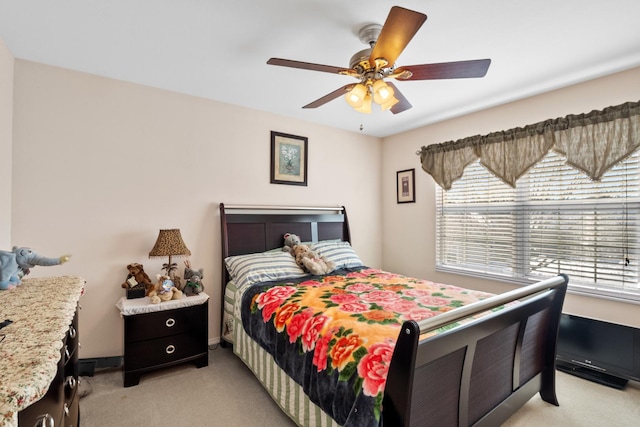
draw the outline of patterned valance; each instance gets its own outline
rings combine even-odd
[[[430,174],[439,185],[446,190],[450,189],[453,182],[461,177],[466,166],[479,158],[482,165],[510,186],[515,187],[517,180],[548,153],[551,149],[565,156],[566,163],[584,172],[593,180],[598,180],[613,166],[633,153],[640,145],[640,101],[613,106],[583,114],[567,116],[517,128],[422,147],[419,153],[423,170]]]

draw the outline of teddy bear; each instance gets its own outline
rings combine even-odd
[[[122,288],[127,289],[144,289],[144,296],[148,296],[149,292],[154,288],[154,285],[150,278],[144,270],[142,264],[136,263],[131,263],[126,266],[128,273],[126,280],[121,285]]]
[[[157,282],[154,287],[154,289],[149,292],[149,296],[151,303],[155,304],[166,301],[172,300],[176,300],[182,298],[183,292],[174,286],[173,282],[168,275],[157,274]]]
[[[185,262],[184,278],[186,282],[183,291],[184,295],[188,296],[197,295],[205,289],[202,283],[203,274],[203,270],[202,268],[198,270],[191,269],[190,261],[186,260]]]
[[[335,270],[336,264],[332,261],[320,256],[307,245],[299,244],[294,247],[294,253],[297,264],[304,270],[306,270],[315,275],[322,275],[327,274]]]
[[[287,252],[293,256],[295,256],[294,253],[294,248],[295,246],[300,244],[301,242],[300,238],[298,235],[291,233],[288,233],[284,234],[284,246],[282,250],[283,252]]]

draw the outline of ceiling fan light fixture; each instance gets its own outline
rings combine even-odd
[[[382,111],[385,111],[389,109],[399,102],[399,101],[395,96],[391,95],[392,96],[385,101],[385,102],[380,104],[381,106]]]
[[[362,113],[369,114],[371,113],[372,99],[371,95],[367,94],[366,95],[362,102],[360,107],[354,107],[354,109],[358,112]]]
[[[367,87],[361,83],[359,83],[350,91],[344,96],[347,102],[351,107],[356,108],[361,107],[366,96],[368,91]]]
[[[394,92],[393,88],[386,84],[384,80],[380,79],[375,81],[372,88],[373,89],[374,99],[375,102],[381,105],[391,98],[393,98]]]

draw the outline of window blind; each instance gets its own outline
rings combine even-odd
[[[436,269],[527,283],[564,273],[570,276],[570,290],[582,293],[640,301],[640,289],[638,273],[640,194],[640,154],[636,152],[605,174],[600,181],[593,181],[577,170],[565,164],[565,159],[552,151],[519,180],[516,188],[510,187],[489,172],[477,161],[466,168],[463,176],[447,192],[436,186]]]

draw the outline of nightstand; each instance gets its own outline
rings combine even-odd
[[[123,297],[116,305],[120,310],[124,321],[124,354],[123,377],[125,387],[138,385],[141,374],[185,362],[194,362],[198,368],[208,365],[208,296],[205,292],[197,295],[151,305],[148,297],[129,300]]]

